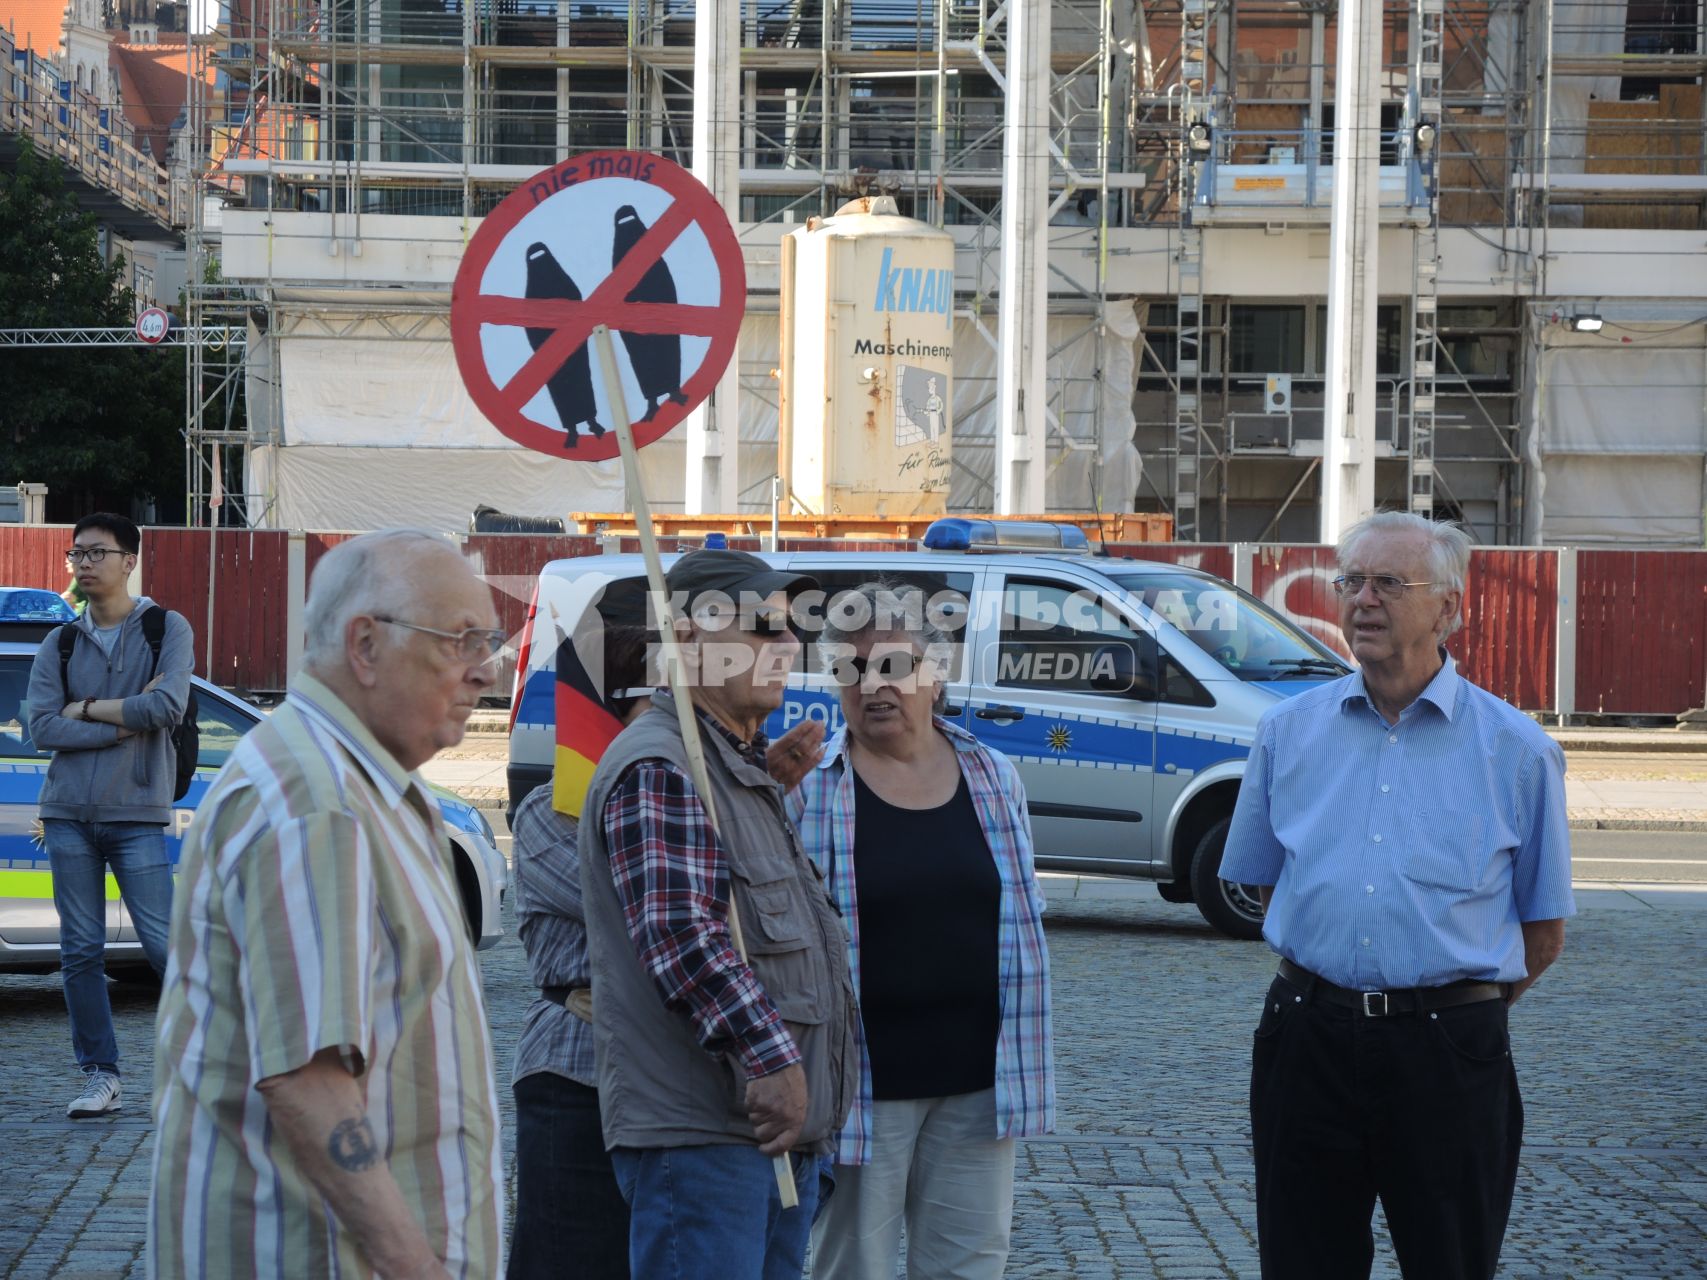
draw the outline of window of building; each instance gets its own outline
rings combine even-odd
[[[1516,335],[1501,330],[1510,328],[1512,318],[1498,305],[1472,306],[1440,306],[1438,327],[1445,354],[1437,363],[1440,376],[1506,380],[1511,376],[1511,357]]]
[[[1406,346],[1409,340],[1404,307],[1397,303],[1377,305],[1376,374],[1379,379],[1401,377],[1407,368]],[[1327,305],[1321,305],[1316,310],[1316,339],[1313,372],[1325,377],[1328,336]]]
[[[1305,373],[1305,334],[1306,308],[1301,305],[1235,305],[1230,307],[1229,326],[1229,371],[1235,374]]]

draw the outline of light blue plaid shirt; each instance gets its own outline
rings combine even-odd
[[[1337,985],[1362,991],[1437,986],[1461,979],[1514,982],[1527,974],[1520,923],[1574,916],[1562,750],[1535,722],[1461,677],[1449,656],[1442,669],[1392,727],[1373,708],[1359,671],[1274,705],[1263,715],[1241,787],[1220,872],[1226,880],[1275,887],[1263,934],[1278,954]]]
[[[1045,899],[1036,881],[1031,836],[1023,784],[1007,759],[959,728],[937,719],[936,726],[952,743],[1001,881],[998,941],[1001,1016],[995,1063],[996,1138],[1035,1136],[1053,1131],[1055,1099],[1048,956],[1042,923]],[[788,797],[789,809],[807,852],[828,876],[831,892],[849,928],[852,979],[857,993],[862,973],[854,855],[855,790],[853,770],[847,765],[845,728],[828,742],[823,760]],[[837,1164],[869,1164],[872,1153],[872,1065],[862,1036],[859,1051],[860,1083],[848,1120],[837,1138]]]

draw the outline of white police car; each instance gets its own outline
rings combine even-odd
[[[33,659],[51,625],[0,622],[0,972],[47,972],[59,963],[59,922],[52,898],[52,880],[47,852],[42,845],[37,803],[50,756],[31,742],[26,698]],[[443,789],[435,789],[451,840],[456,875],[473,937],[486,949],[502,938],[500,911],[508,873],[489,824],[478,810]],[[183,836],[193,820],[196,807],[239,739],[262,720],[257,710],[198,678],[194,680],[200,741],[197,774],[184,798],[175,803],[172,823],[166,829],[169,860],[176,865]],[[109,875],[107,966],[117,977],[150,972],[113,880]]]
[[[944,715],[1014,761],[1026,785],[1039,868],[1154,879],[1169,902],[1194,902],[1211,925],[1234,937],[1259,937],[1262,909],[1253,888],[1221,881],[1217,872],[1238,788],[1259,716],[1272,702],[1346,673],[1343,659],[1253,597],[1214,575],[1176,565],[1096,556],[1074,526],[949,519],[933,523],[919,552],[801,552],[766,555],[767,562],[816,577],[829,597],[879,576],[921,589],[955,634]],[[607,620],[631,619],[644,591],[644,561],[630,554],[554,561],[542,570],[534,614],[571,635],[592,607]],[[550,778],[554,751],[554,644],[534,642],[531,614],[513,708],[508,779],[511,804]],[[807,660],[767,728],[774,736],[806,717],[822,718],[833,732],[841,721],[834,683]]]

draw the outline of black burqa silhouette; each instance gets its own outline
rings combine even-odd
[[[681,340],[679,335],[669,334],[656,335],[620,333],[637,381],[648,406],[641,421],[652,421],[665,399],[686,405],[687,399],[681,389]],[[664,303],[673,304],[678,301],[675,284],[669,268],[660,256],[626,297],[629,302]],[[623,206],[616,211],[612,263],[614,269],[646,232],[647,227],[632,206]]]
[[[593,436],[603,436],[607,430],[597,420],[588,343],[583,343],[573,351],[550,377],[546,386],[565,433],[564,448],[571,450],[577,447],[580,423],[587,423]],[[581,293],[544,243],[533,243],[526,252],[526,298],[583,301]],[[528,328],[526,332],[530,345],[536,353],[554,333],[554,329]]]

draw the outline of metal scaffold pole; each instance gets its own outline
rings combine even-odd
[[[1005,123],[996,436],[995,511],[1006,516],[1045,510],[1048,244],[1050,67],[1050,0],[1010,0],[1007,22],[1007,90]]]

